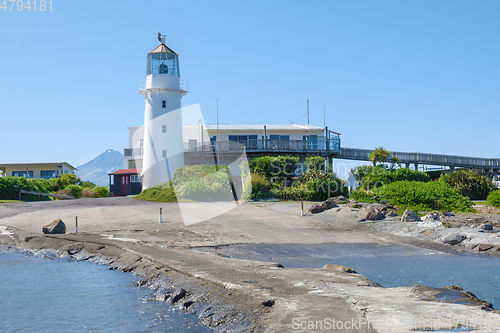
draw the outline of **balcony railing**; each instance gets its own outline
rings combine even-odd
[[[228,141],[216,141],[201,144],[197,142],[184,142],[184,150],[188,152],[219,150],[221,152],[240,151],[244,150],[247,152],[272,151],[295,152],[327,152],[329,151],[333,153],[340,152],[340,140],[336,139],[325,140],[324,138],[318,138],[314,141],[294,140],[266,140],[262,139],[252,140]]]
[[[219,152],[262,152],[291,152],[340,153],[340,140],[336,139],[325,140],[324,138],[318,138],[318,141],[288,140],[255,140],[233,141],[217,141],[200,143],[195,141],[187,142],[183,142],[183,148],[185,152],[213,152],[219,150]],[[124,148],[124,156],[143,156],[143,148]]]

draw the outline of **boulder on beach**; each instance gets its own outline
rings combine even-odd
[[[326,200],[332,201],[336,204],[339,204],[341,202],[347,202],[348,200],[348,199],[341,195],[342,196],[331,197],[333,198],[329,198]]]
[[[314,205],[313,204],[309,210],[312,214],[315,214],[323,212],[324,210],[321,205],[315,204]]]
[[[357,272],[346,266],[330,264],[327,264],[322,267],[322,270],[336,271],[339,272],[352,273],[357,274]]]
[[[391,210],[390,210],[386,213],[386,217],[394,217],[398,216],[398,214]]]
[[[460,243],[467,238],[465,235],[459,234],[453,234],[448,236],[442,241],[446,244],[455,245]]]
[[[324,210],[327,210],[338,206],[336,204],[332,199],[328,199],[322,203],[321,206]]]
[[[357,208],[359,208],[363,206],[360,204],[355,200],[349,199],[348,203],[347,204],[348,207]]]
[[[419,218],[418,214],[411,210],[407,209],[403,214],[402,217],[401,222],[412,222],[421,221],[420,216]]]
[[[432,213],[430,214],[429,214],[423,217],[422,218],[423,221],[428,220],[440,220],[440,216],[439,213]]]
[[[367,206],[359,209],[357,215],[360,220],[368,220],[372,221],[379,220],[383,219],[386,215],[380,211],[380,209],[369,206]]]
[[[479,227],[480,230],[489,231],[493,230],[493,229],[492,225],[488,224],[484,224]]]
[[[56,219],[51,223],[43,227],[42,228],[42,232],[45,234],[65,234],[66,230],[66,227],[64,222],[60,219]]]

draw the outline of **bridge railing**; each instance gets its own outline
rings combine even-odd
[[[388,162],[392,157],[397,157],[401,163],[433,165],[448,166],[460,167],[483,168],[500,169],[500,159],[471,157],[424,153],[398,152],[392,152],[388,158]],[[360,160],[368,161],[372,150],[367,149],[345,148],[341,148],[339,157],[347,159]]]
[[[276,151],[317,152],[323,154],[328,152],[335,153],[340,153],[340,144],[339,140],[327,140],[323,138],[316,138],[318,139],[313,141],[311,140],[273,140],[267,139],[228,141],[215,141],[202,144],[194,140],[190,142],[184,142],[184,150],[188,152],[209,151],[218,149],[222,152],[227,151],[234,151],[245,150],[248,152],[271,151]]]

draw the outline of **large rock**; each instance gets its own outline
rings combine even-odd
[[[322,203],[321,206],[324,210],[327,210],[338,206],[336,204],[332,199],[328,199]]]
[[[430,214],[429,214],[423,217],[422,218],[423,221],[428,220],[440,220],[440,216],[439,213],[432,213]]]
[[[420,217],[413,211],[408,209],[403,213],[402,217],[401,222],[412,222],[421,221]]]
[[[323,212],[324,210],[321,205],[314,204],[309,210],[312,214],[315,214]]]
[[[371,220],[369,221],[379,220],[383,219],[385,216],[385,214],[381,212],[378,208],[375,208],[370,206],[366,206],[359,209],[357,215],[360,220]]]
[[[58,220],[55,220],[51,223],[43,227],[42,228],[42,232],[45,234],[65,234],[66,230],[66,228],[65,223],[60,219],[56,219]]]
[[[394,217],[398,216],[398,214],[391,210],[390,210],[386,213],[386,217]]]
[[[452,245],[455,245],[460,243],[467,238],[465,235],[459,234],[453,234],[448,236],[444,239],[444,243]]]
[[[339,204],[341,202],[345,202],[349,200],[347,199],[343,196],[335,196],[337,197],[328,198],[327,201],[332,201],[336,203],[334,204]]]
[[[355,208],[359,208],[363,206],[356,201],[351,199],[350,199],[347,204],[348,207]]]
[[[479,227],[480,230],[489,231],[493,230],[493,229],[492,225],[488,224],[484,224]]]

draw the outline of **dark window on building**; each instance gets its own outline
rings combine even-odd
[[[162,108],[166,108],[167,103],[166,100],[163,100],[162,103]]]
[[[55,178],[55,170],[42,170],[41,173],[41,178],[44,179],[48,179]]]
[[[278,135],[270,135],[269,138],[270,136],[270,140],[274,141],[278,141],[280,140],[280,136]]]
[[[13,171],[12,174],[13,177],[26,177],[26,171]],[[33,178],[33,171],[28,171],[28,178]]]

